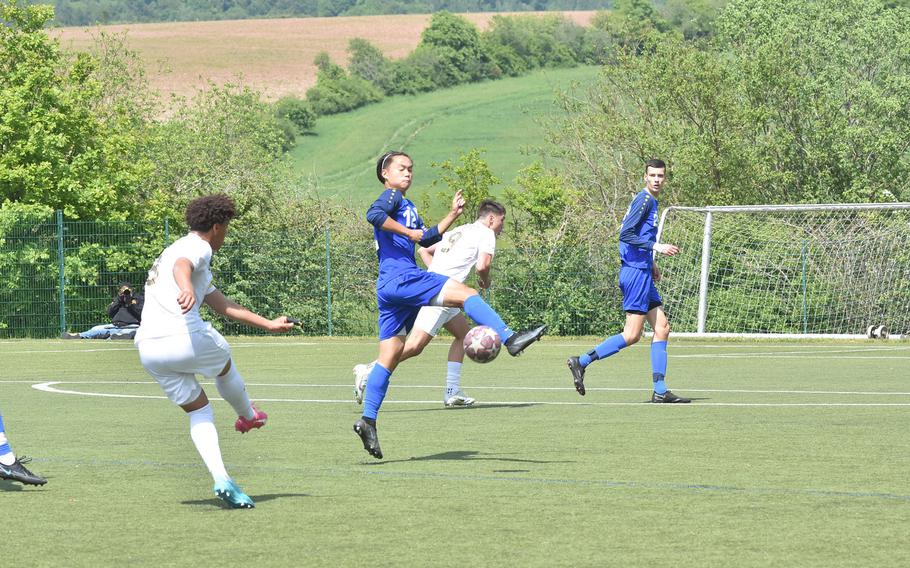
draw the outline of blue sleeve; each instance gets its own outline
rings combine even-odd
[[[641,193],[635,197],[631,204],[628,212],[622,223],[619,240],[631,246],[648,250],[653,249],[654,241],[649,241],[639,233],[640,227],[650,211],[650,205],[645,207],[644,200]]]
[[[401,193],[397,191],[386,189],[373,203],[369,208],[366,215],[366,219],[375,227],[380,229],[387,218],[399,208],[401,201]]]
[[[423,237],[418,244],[423,247],[428,247],[442,240],[442,236],[438,229],[438,225],[435,225],[427,229],[425,227]]]

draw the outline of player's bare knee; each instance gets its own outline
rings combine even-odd
[[[640,330],[632,330],[630,331],[624,331],[622,334],[627,345],[630,346],[636,343],[641,339],[642,331]]]
[[[671,329],[668,322],[656,324],[654,331],[654,336],[655,340],[662,341],[666,341],[669,337]]]

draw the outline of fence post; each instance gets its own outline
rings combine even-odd
[[[332,289],[331,278],[331,264],[330,241],[330,229],[327,225],[325,229],[326,257],[326,268],[327,290],[327,317],[328,335],[333,336],[332,309],[332,297],[331,293]]]
[[[808,258],[807,249],[807,241],[804,240],[802,244],[801,256],[802,264],[802,304],[803,334],[808,334],[807,291],[807,262]]]
[[[697,322],[697,333],[705,333],[707,312],[708,306],[707,302],[711,248],[712,214],[709,210],[706,216],[703,235],[701,267],[699,290],[699,296]]]
[[[59,297],[60,333],[66,332],[67,325],[66,320],[65,295],[65,266],[64,243],[63,230],[64,232],[63,217],[63,211],[58,209],[56,213],[57,245],[58,267],[59,277],[58,281],[59,291],[58,295]]]

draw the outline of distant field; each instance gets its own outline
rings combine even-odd
[[[503,179],[504,184],[511,184],[518,170],[530,163],[535,157],[522,154],[522,148],[542,142],[543,129],[537,121],[554,111],[554,92],[567,89],[573,82],[589,82],[598,74],[595,67],[540,71],[524,77],[466,85],[413,97],[400,96],[351,112],[318,119],[315,135],[301,138],[298,147],[290,153],[296,169],[316,181],[321,196],[347,200],[358,205],[367,203],[380,187],[375,177],[375,158],[388,149],[404,149],[415,160],[415,182],[408,196],[415,200],[425,191],[439,191],[430,187],[438,172],[429,164],[457,157],[473,147],[486,147],[485,157],[495,174]]]
[[[319,51],[327,51],[335,61],[346,63],[349,39],[359,37],[372,41],[389,57],[398,58],[405,56],[418,44],[421,33],[430,19],[429,15],[382,16],[166,23],[101,26],[86,28],[62,28],[52,31],[66,48],[83,50],[89,47],[98,32],[117,33],[127,32],[127,44],[139,54],[148,71],[151,85],[163,94],[189,95],[209,80],[221,84],[243,76],[244,82],[262,91],[271,99],[287,94],[302,95],[315,81],[316,69],[312,62]],[[495,13],[472,13],[463,15],[483,30]],[[570,19],[582,25],[588,25],[595,12],[564,12]]]
[[[31,567],[131,566],[518,567],[897,567],[910,565],[910,481],[910,439],[905,435],[910,411],[906,374],[910,343],[832,342],[672,342],[669,379],[673,390],[696,399],[691,405],[651,405],[649,348],[643,343],[589,368],[587,397],[577,396],[564,361],[600,341],[546,338],[517,360],[504,355],[489,365],[465,364],[464,388],[479,401],[475,409],[443,409],[446,341],[439,341],[397,370],[378,421],[384,461],[369,458],[351,427],[362,409],[352,401],[351,366],[376,356],[376,339],[298,337],[229,339],[250,393],[271,416],[266,427],[241,436],[232,429],[234,414],[206,379],[227,468],[257,503],[255,510],[226,511],[212,493],[212,483],[190,439],[188,421],[143,371],[131,342],[0,341],[0,404],[13,451],[35,456],[30,468],[50,479],[41,489],[0,481],[0,505],[4,518],[2,549],[8,565]]]

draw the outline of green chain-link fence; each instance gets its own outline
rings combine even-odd
[[[82,331],[100,323],[108,323],[106,311],[121,281],[130,281],[141,293],[147,271],[164,246],[176,238],[165,224],[66,221],[60,213],[50,219],[20,220],[0,227],[0,338],[33,337],[56,337],[65,331]],[[373,242],[336,242],[327,228],[298,233],[265,233],[247,228],[230,234],[224,247],[213,257],[214,284],[229,297],[269,318],[286,313],[302,320],[307,335],[375,335],[377,313],[374,286],[377,266]],[[555,335],[602,335],[618,330],[622,316],[616,281],[617,259],[612,248],[601,259],[568,252],[500,250],[494,263],[493,288],[487,298],[513,328],[544,321]],[[230,334],[255,334],[261,331],[207,314],[223,332]]]

